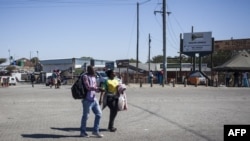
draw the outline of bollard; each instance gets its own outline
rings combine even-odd
[[[218,80],[216,78],[215,82],[216,80],[216,87],[218,87]]]
[[[198,85],[198,83],[199,79],[197,78],[195,78],[195,87],[199,86]]]
[[[140,87],[142,87],[142,81],[140,77]]]
[[[184,82],[184,87],[186,87],[187,83],[187,79],[185,77]]]
[[[208,79],[206,79],[206,87],[208,87]]]
[[[150,81],[150,86],[153,87],[153,78],[151,78]]]
[[[175,79],[173,79],[173,87],[175,87]]]

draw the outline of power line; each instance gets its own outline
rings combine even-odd
[[[134,29],[135,26],[134,26],[136,22],[136,13],[135,13],[133,22],[132,26],[132,30],[131,31],[129,44],[127,54],[127,58],[128,56],[131,45],[132,38],[133,36],[132,35],[134,32],[133,33]]]
[[[21,0],[11,1],[7,0],[5,1],[0,1],[0,7],[3,8],[34,8],[53,7],[63,7],[82,6],[122,6],[135,5],[135,3],[127,0],[104,0],[106,1],[98,0],[86,0],[82,1],[76,0],[63,0],[65,1],[59,0]]]
[[[178,39],[173,29],[171,19],[169,16],[168,21],[169,24],[167,24],[168,26],[169,31],[168,29],[170,37],[172,38],[174,43],[177,45],[177,39]]]
[[[174,15],[173,16],[177,24],[181,30],[183,33],[184,31],[180,24]]]

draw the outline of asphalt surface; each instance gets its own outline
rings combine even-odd
[[[52,140],[67,141],[97,140],[110,141],[223,141],[224,137],[223,129],[224,125],[231,124],[250,124],[250,88],[238,88],[194,86],[189,86],[177,85],[173,87],[169,85],[162,87],[158,85],[150,86],[145,84],[140,88],[138,84],[130,84],[126,91],[128,99],[128,110],[119,112],[114,125],[118,129],[115,133],[107,131],[109,115],[109,108],[104,109],[101,121],[100,130],[104,137],[102,138],[96,138],[92,136],[88,138],[79,137],[80,131],[80,123],[82,112],[82,108],[80,100],[74,100],[71,95],[70,89],[70,85],[65,85],[58,89],[50,88],[43,85],[37,85],[33,88],[27,84],[17,84],[17,86],[11,86],[7,88],[0,87],[0,141],[48,141]],[[91,112],[87,125],[88,133],[91,134],[94,120],[94,116]]]

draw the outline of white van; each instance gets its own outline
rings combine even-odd
[[[10,75],[9,80],[9,85],[16,85],[17,83],[16,78],[15,77],[11,77]]]

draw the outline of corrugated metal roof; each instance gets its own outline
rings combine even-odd
[[[214,70],[221,71],[250,71],[250,55],[245,51],[243,51],[241,52],[233,57],[233,58],[229,60],[220,66],[215,67]]]

